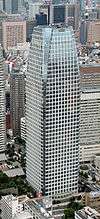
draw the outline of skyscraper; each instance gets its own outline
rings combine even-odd
[[[79,71],[76,47],[72,29],[70,28],[42,27],[36,27],[33,32],[33,36],[30,49],[28,69],[26,77],[26,173],[28,182],[39,192],[43,191],[47,195],[54,195],[69,192],[73,192],[77,191],[78,185],[79,154],[79,116],[80,112],[79,107],[80,98],[79,89]]]
[[[94,9],[96,6],[96,0],[80,0],[81,10],[90,9]]]
[[[17,14],[18,12],[18,0],[12,0],[12,13],[13,13]]]
[[[3,64],[3,60],[2,49],[0,46],[0,153],[5,151],[5,84],[4,75]]]
[[[10,77],[10,103],[11,117],[13,133],[14,136],[20,136],[21,132],[21,117],[23,117],[25,112],[25,76],[23,72],[22,72],[18,69],[14,69],[11,74]]]
[[[0,3],[0,9],[2,12],[3,8],[3,0],[1,0]]]
[[[12,0],[5,0],[3,1],[3,5],[4,11],[5,11],[9,14],[13,13],[12,12]]]

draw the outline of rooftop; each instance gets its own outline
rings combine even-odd
[[[22,212],[17,214],[14,218],[15,219],[32,219],[33,217],[28,211],[24,211]]]
[[[2,199],[6,200],[8,202],[19,200],[11,194],[11,195],[2,196]]]
[[[41,218],[45,219],[49,218],[47,219],[53,219],[51,209],[51,200],[47,200],[47,204],[45,200],[45,204],[43,201],[44,200],[31,200],[33,201],[28,201],[26,202],[26,206],[29,206],[31,210],[41,217]]]
[[[100,191],[96,191],[98,192],[91,192],[89,193],[92,198],[99,197],[100,197]]]
[[[91,208],[87,206],[88,207],[85,207],[82,209],[74,213],[77,215],[81,218],[84,219],[100,219],[100,215],[96,210]],[[76,216],[76,218],[77,218],[77,217]]]
[[[12,169],[4,171],[3,171],[8,177],[12,177],[25,175],[25,174],[22,168],[14,168],[16,169]]]
[[[7,160],[6,155],[5,157],[5,153],[0,153],[0,161],[4,161]]]

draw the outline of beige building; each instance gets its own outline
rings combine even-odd
[[[97,210],[100,214],[100,191],[96,191],[98,192],[83,193],[85,194],[82,196],[82,203],[86,206],[88,206],[92,208],[96,208],[94,209]]]
[[[25,43],[26,41],[26,21],[22,21],[18,20],[19,21],[4,21],[2,24],[3,40],[3,48],[6,49],[4,50],[9,49],[13,47],[18,45],[16,44]]]
[[[100,42],[100,20],[96,21],[91,21],[88,26],[87,41],[87,43],[92,44],[96,42]]]
[[[80,115],[80,161],[83,162],[89,162],[93,161],[94,157],[96,153],[100,153],[100,65],[96,66],[98,65],[91,66],[93,65],[85,65],[80,67],[81,79],[81,96]]]

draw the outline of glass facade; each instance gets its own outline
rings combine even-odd
[[[54,195],[67,192],[77,191],[78,185],[79,156],[79,119],[80,111],[79,106],[80,102],[79,81],[79,71],[77,54],[75,42],[72,29],[68,28],[45,27],[43,28],[38,27],[34,29],[29,58],[28,70],[26,78],[26,132],[27,130],[26,139],[26,169],[27,179],[34,188],[39,191],[43,191],[47,195]]]

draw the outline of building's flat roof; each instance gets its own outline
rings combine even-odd
[[[85,207],[82,209],[76,212],[76,214],[80,216],[82,219],[86,219],[90,218],[93,219],[91,218],[95,219],[93,218],[98,219],[100,218],[100,214],[94,209],[91,208],[87,206],[88,207]]]
[[[96,197],[100,197],[100,191],[95,191],[97,192],[91,192],[89,193],[92,198]]]
[[[100,73],[100,62],[99,64],[95,65],[97,64],[88,64],[80,65],[80,73],[82,74],[91,73],[95,74],[96,72],[96,74],[99,73]]]
[[[4,161],[7,160],[5,153],[0,153],[0,161]]]
[[[6,171],[2,171],[9,177],[12,177],[25,175],[25,174],[22,168],[14,168],[16,169],[11,169]]]
[[[18,213],[14,218],[15,219],[30,219],[34,217],[27,211],[23,211],[25,212]]]

